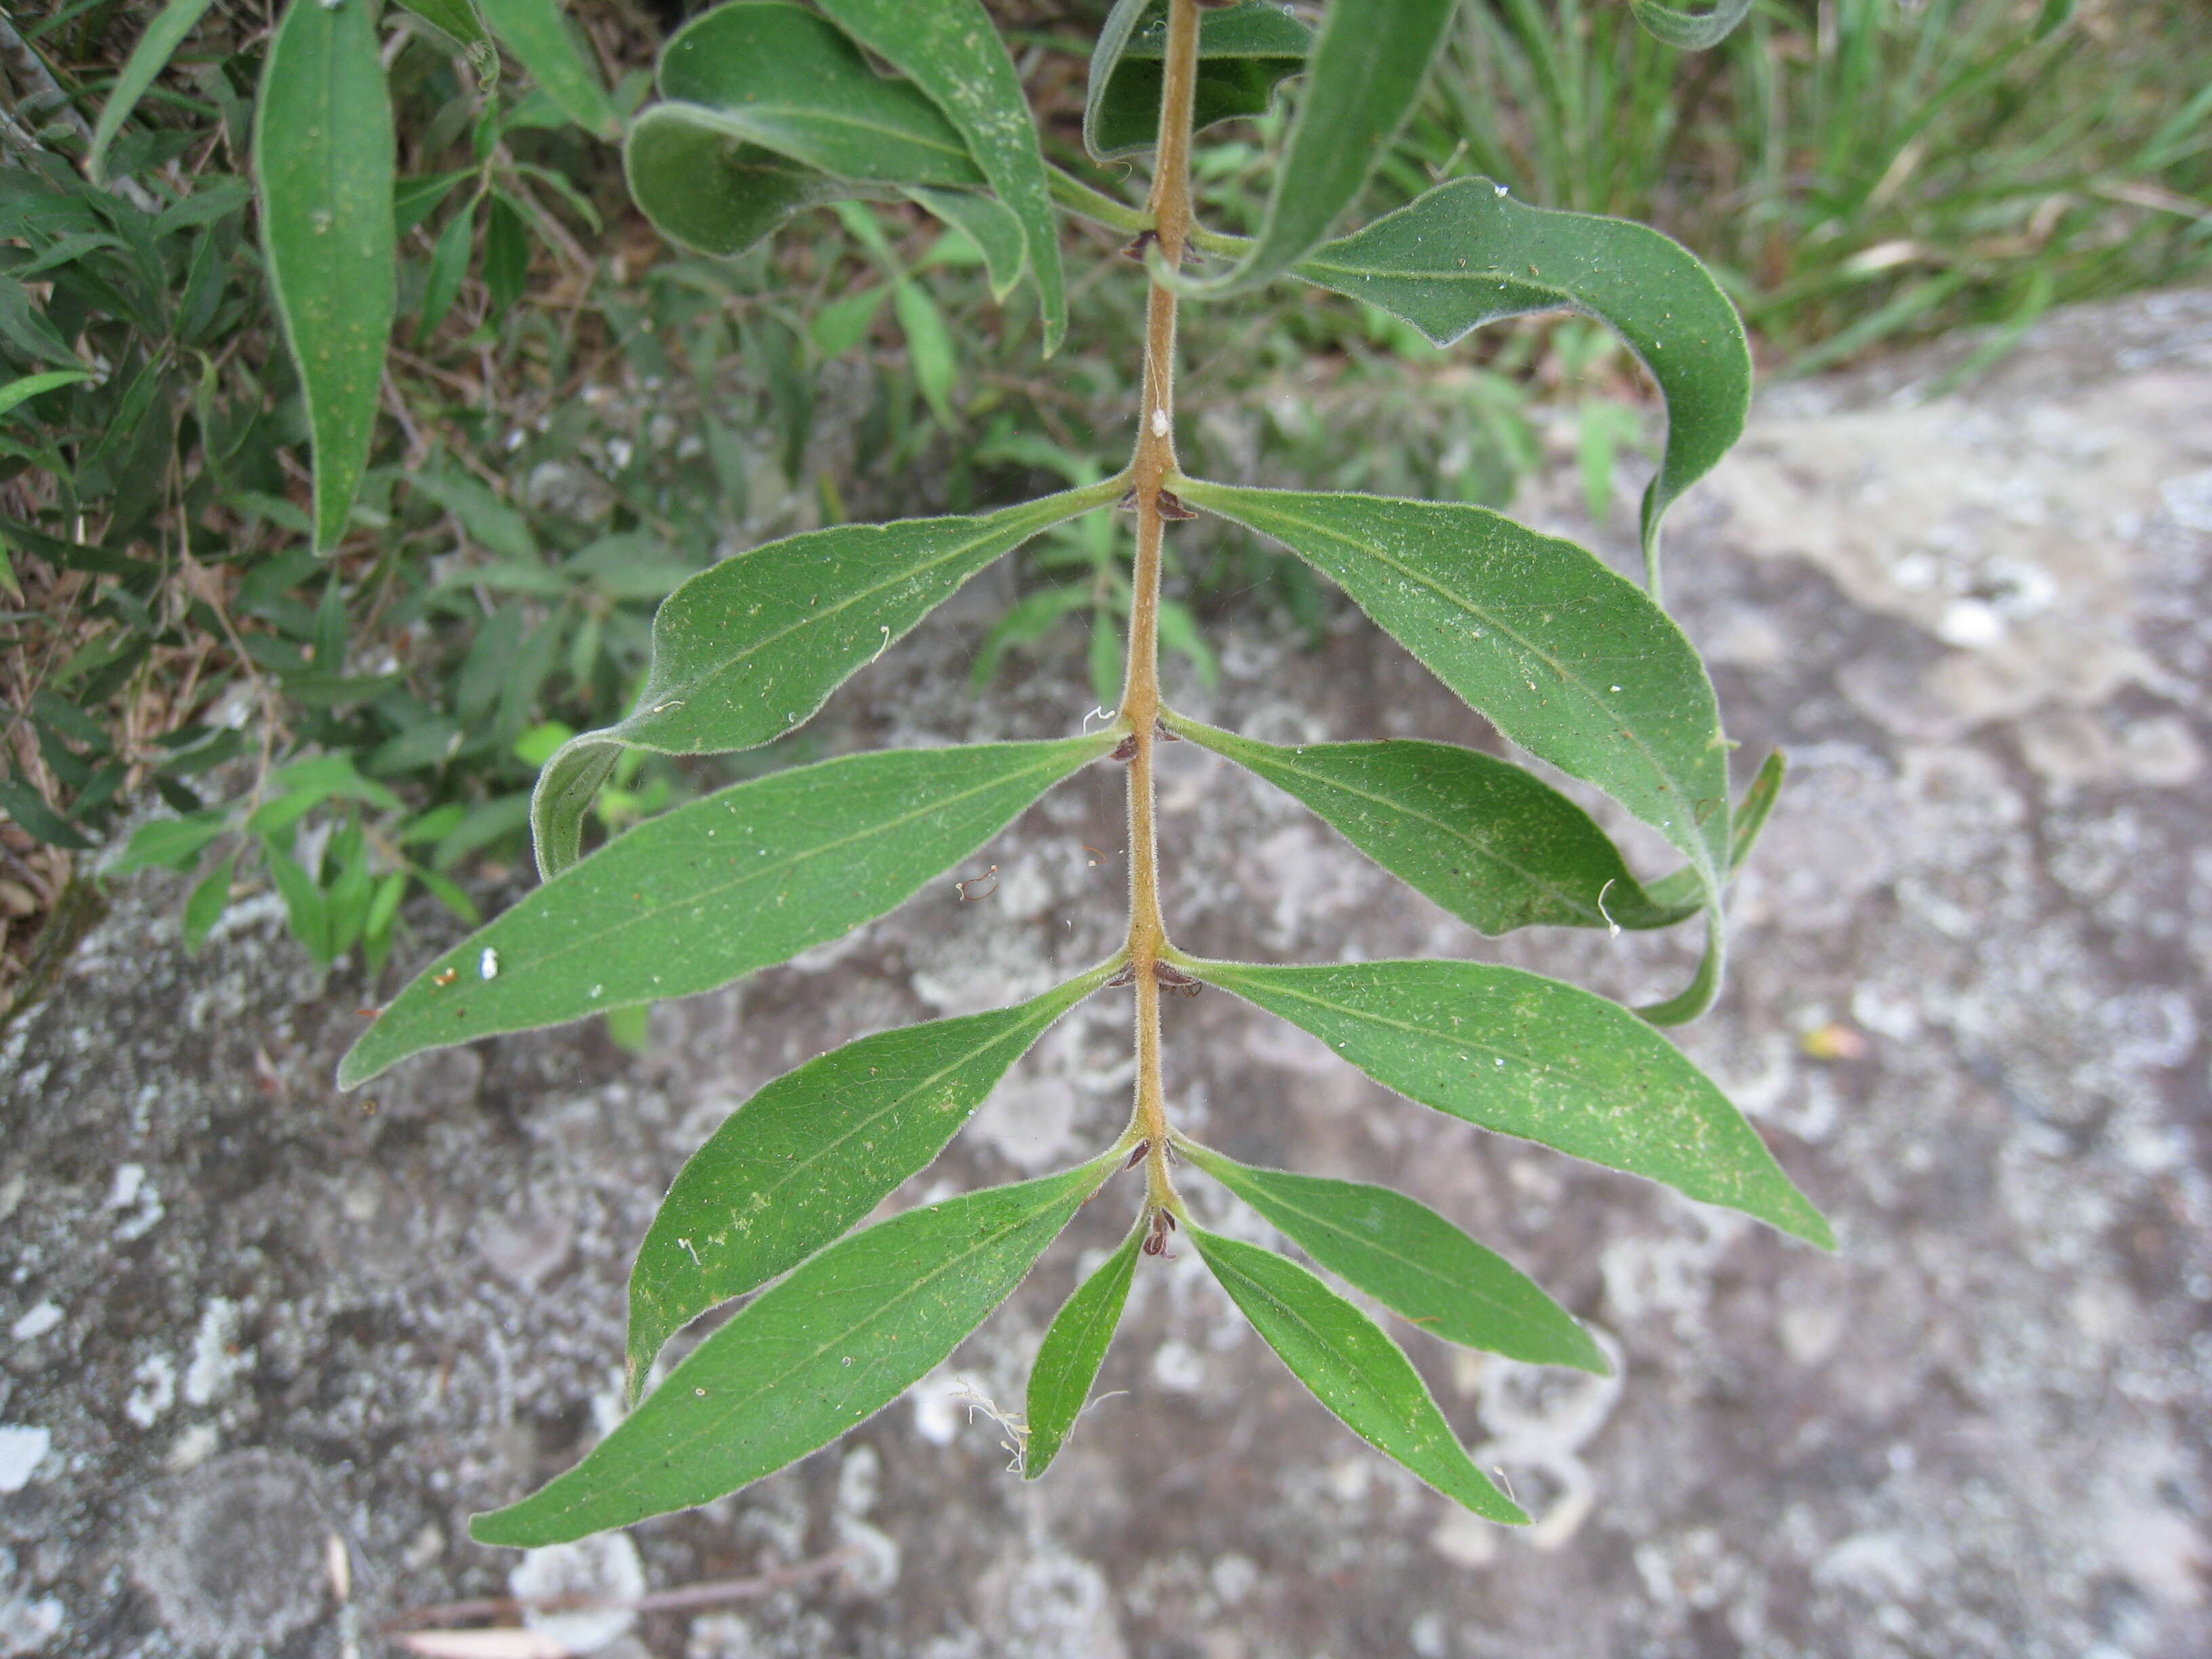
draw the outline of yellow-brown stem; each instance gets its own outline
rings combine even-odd
[[[1147,1182],[1156,1203],[1170,1196],[1165,1160],[1168,1129],[1162,1081],[1158,984],[1154,969],[1167,939],[1159,902],[1154,800],[1154,749],[1160,705],[1158,671],[1158,623],[1163,532],[1162,489],[1176,467],[1173,437],[1176,295],[1156,281],[1149,292],[1139,431],[1132,467],[1138,518],[1128,656],[1122,712],[1133,744],[1128,764],[1130,908],[1127,950],[1134,976],[1138,1071],[1135,1127],[1151,1144]],[[1196,0],[1170,0],[1160,124],[1149,208],[1161,252],[1171,270],[1181,264],[1191,219],[1188,179],[1198,25]]]

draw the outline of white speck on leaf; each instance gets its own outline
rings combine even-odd
[[[497,951],[491,947],[485,947],[481,953],[478,969],[481,979],[488,981],[495,978],[499,971],[499,962]]]

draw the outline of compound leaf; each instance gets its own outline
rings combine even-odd
[[[1308,58],[1305,86],[1284,155],[1278,167],[1259,236],[1229,273],[1188,287],[1194,292],[1224,293],[1261,284],[1282,274],[1315,249],[1363,187],[1417,99],[1455,7],[1451,0],[1333,0]]]
[[[1790,1182],[1742,1115],[1686,1057],[1637,1015],[1592,993],[1510,967],[1454,962],[1390,961],[1340,965],[1281,966],[1186,961],[1179,964],[1317,1036],[1341,1057],[1407,1097],[1463,1120],[1674,1187],[1692,1198],[1736,1209],[1825,1249],[1834,1248],[1829,1224]]]
[[[388,340],[396,309],[395,138],[373,8],[364,3],[328,7],[314,0],[294,0],[277,25],[261,76],[254,148],[264,244],[278,310],[301,381],[313,446],[314,544],[326,550],[343,535],[371,444]]]
[[[1632,873],[1612,842],[1580,807],[1522,768],[1472,750],[1413,739],[1276,747],[1170,714],[1164,716],[1173,731],[1248,769],[1310,807],[1379,866],[1482,932],[1492,935],[1536,924],[1652,928],[1670,926],[1696,914],[1703,901],[1695,890],[1672,905],[1658,904]]]
[[[1437,344],[1448,345],[1477,326],[1502,317],[1565,307],[1590,315],[1619,333],[1651,374],[1665,400],[1669,427],[1662,463],[1643,500],[1641,523],[1646,562],[1656,587],[1660,522],[1669,504],[1711,469],[1741,434],[1751,392],[1753,363],[1737,311],[1702,264],[1682,246],[1649,227],[1625,220],[1529,206],[1485,179],[1451,180],[1349,236],[1328,244],[1296,267],[1299,276],[1374,305],[1409,322]]]
[[[583,817],[624,746],[685,754],[744,750],[778,738],[814,714],[836,686],[878,656],[975,573],[1039,531],[1113,500],[1119,487],[1111,483],[1063,493],[987,514],[835,526],[772,542],[699,571],[669,596],[654,617],[651,664],[635,712],[620,724],[572,739],[543,769],[532,799],[532,830],[541,872],[550,878],[576,862]]]
[[[1421,1376],[1390,1337],[1351,1303],[1335,1294],[1309,1270],[1269,1251],[1192,1226],[1188,1234],[1213,1275],[1268,1345],[1319,1401],[1362,1438],[1439,1492],[1486,1518],[1508,1524],[1527,1524],[1528,1517],[1475,1467],[1443,1417]]]
[[[377,1018],[341,1063],[339,1085],[351,1088],[414,1052],[711,988],[842,934],[902,903],[926,881],[989,839],[1047,788],[1113,746],[1109,734],[1057,741],[872,752],[787,770],[732,787],[640,825],[542,886],[423,970]]]
[[[1659,0],[1630,0],[1631,9],[1639,24],[1662,44],[1684,50],[1705,50],[1718,44],[1744,20],[1750,11],[1753,0],[1716,0],[1711,11],[1698,14]]]
[[[1312,32],[1278,3],[1249,0],[1200,15],[1193,123],[1194,132],[1227,120],[1264,114],[1279,82],[1304,70]],[[1121,0],[1105,22],[1091,59],[1084,121],[1085,143],[1092,155],[1102,161],[1148,150],[1156,143],[1163,91],[1167,9],[1164,0]]]
[[[828,1443],[883,1407],[939,1362],[1009,1294],[1114,1164],[1111,1158],[1034,1181],[985,1190],[904,1212],[822,1251],[721,1325],[577,1466],[519,1504],[473,1519],[471,1534],[483,1544],[534,1547],[568,1540],[724,1496]]]
[[[122,125],[179,46],[209,9],[211,0],[169,0],[133,49],[100,112],[85,161],[87,173],[96,185],[106,183],[106,155]]]
[[[603,139],[611,140],[618,135],[620,124],[603,85],[584,57],[561,13],[558,0],[476,0],[492,29],[571,121]]]
[[[1611,1366],[1592,1338],[1531,1279],[1425,1205],[1387,1188],[1248,1166],[1185,1140],[1180,1143],[1189,1157],[1320,1263],[1432,1336],[1533,1364],[1557,1364],[1607,1375]]]
[[[855,40],[913,79],[962,133],[970,154],[996,195],[1018,218],[1039,289],[1046,356],[1056,350],[1066,328],[1066,307],[1054,213],[1036,131],[1018,73],[981,0],[821,0],[822,10]]]
[[[1375,620],[1510,739],[1564,770],[1603,788],[1686,854],[1706,895],[1717,895],[1726,864],[1729,820],[1725,753],[1714,693],[1700,659],[1680,629],[1648,595],[1573,543],[1540,535],[1499,514],[1472,505],[1240,488],[1178,479],[1178,495],[1275,538],[1334,580]]]
[[[654,1358],[670,1336],[698,1314],[766,1283],[859,1223],[906,1179],[929,1164],[1014,1063],[1059,1017],[1101,983],[1111,969],[1101,968],[1015,1007],[874,1033],[829,1052],[767,1085],[728,1118],[678,1173],[640,1249],[629,1285],[629,1387],[635,1401]]]
[[[1025,1409],[1027,1437],[1024,1445],[1022,1472],[1026,1479],[1040,1478],[1053,1462],[1085,1407],[1123,1311],[1146,1227],[1140,1222],[1115,1252],[1070,1296],[1045,1335],[1029,1378]]]

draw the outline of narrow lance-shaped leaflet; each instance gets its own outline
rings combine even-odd
[[[1333,1052],[1407,1098],[1482,1127],[1671,1186],[1692,1198],[1738,1210],[1825,1249],[1834,1248],[1830,1225],[1790,1182],[1742,1115],[1687,1058],[1630,1011],[1583,989],[1510,967],[1445,961],[1391,961],[1340,965],[1277,966],[1180,959],[1177,964],[1320,1037]]]
[[[1489,509],[1460,504],[1235,487],[1177,478],[1179,497],[1273,538],[1328,576],[1449,687],[1524,749],[1607,792],[1686,855],[1709,900],[1718,893],[1729,843],[1728,780],[1717,702],[1702,663],[1680,629],[1645,593],[1573,543],[1540,535]]]
[[[532,798],[532,830],[540,872],[549,878],[572,866],[580,854],[582,818],[624,747],[687,754],[739,750],[769,742],[811,717],[840,684],[874,659],[987,565],[1045,528],[1111,501],[1122,486],[1111,481],[988,514],[830,527],[769,543],[700,571],[672,592],[654,616],[651,663],[635,712],[617,725],[571,739],[543,768]]]
[[[822,9],[853,38],[913,79],[960,131],[975,162],[1000,199],[1020,221],[1040,298],[1045,355],[1055,352],[1066,330],[1066,304],[1055,217],[1036,128],[1019,76],[981,0],[821,0]]]
[[[1355,1433],[1441,1493],[1484,1517],[1506,1524],[1526,1524],[1528,1517],[1474,1465],[1418,1372],[1387,1333],[1304,1267],[1258,1247],[1193,1227],[1188,1233],[1216,1279],[1261,1336],[1316,1397]]]
[[[395,137],[373,8],[362,3],[330,8],[315,0],[293,0],[276,26],[262,71],[254,135],[254,170],[260,196],[262,238],[277,308],[301,380],[312,442],[314,546],[326,551],[343,535],[373,437],[386,349],[396,309]]]
[[[729,1117],[678,1173],[641,1246],[629,1282],[629,1390],[634,1402],[666,1339],[697,1315],[769,1281],[859,1223],[906,1179],[927,1166],[1042,1032],[1112,972],[1110,963],[1016,1006],[882,1031],[848,1043],[768,1084]]]
[[[1057,1455],[1084,1409],[1125,1307],[1140,1249],[1148,1231],[1147,1218],[1141,1217],[1120,1248],[1071,1294],[1045,1335],[1032,1369],[1026,1393],[1026,1432],[1020,1466],[1025,1480],[1041,1477]]]
[[[725,1496],[830,1443],[891,1401],[949,1354],[1012,1291],[1116,1162],[1111,1154],[1074,1170],[905,1212],[820,1252],[721,1325],[576,1467],[519,1503],[471,1521],[477,1542],[528,1547],[562,1542]]]
[[[1565,307],[1594,317],[1617,333],[1651,374],[1667,403],[1668,434],[1662,464],[1644,496],[1640,522],[1649,586],[1658,589],[1660,523],[1668,506],[1716,465],[1742,433],[1753,369],[1738,312],[1700,262],[1684,247],[1655,229],[1630,221],[1529,206],[1486,179],[1453,179],[1298,263],[1296,274],[1318,285],[1369,302],[1409,322],[1439,345],[1449,345],[1475,327],[1499,318]]]
[[[641,824],[544,884],[424,969],[381,1012],[340,1064],[340,1086],[354,1087],[410,1054],[498,1033],[545,1026],[622,1006],[703,991],[795,955],[896,907],[931,878],[981,845],[1048,787],[1113,746],[1113,732],[1085,738],[866,753],[781,772],[730,787]]]
[[[1629,0],[1632,13],[1642,27],[1663,44],[1682,50],[1704,50],[1717,45],[1749,15],[1753,0],[1717,0],[1710,12],[1697,13],[1657,0]]]
[[[1609,838],[1579,806],[1526,769],[1478,751],[1419,739],[1275,746],[1169,714],[1170,729],[1255,773],[1312,809],[1376,864],[1485,933],[1495,935],[1535,924],[1656,929],[1695,915],[1702,901],[1693,886],[1685,900],[1661,905],[1637,879]]]
[[[558,0],[475,0],[494,31],[570,120],[602,139],[613,140],[618,134],[619,122],[604,87],[580,50],[562,15]]]
[[[1564,1365],[1606,1375],[1611,1368],[1593,1339],[1529,1278],[1427,1206],[1389,1188],[1245,1165],[1179,1136],[1176,1143],[1196,1164],[1255,1209],[1319,1263],[1433,1337],[1533,1364]]]

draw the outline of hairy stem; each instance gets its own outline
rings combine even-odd
[[[1147,1186],[1156,1204],[1172,1197],[1167,1174],[1168,1127],[1162,1081],[1158,963],[1167,938],[1159,904],[1155,810],[1154,751],[1158,731],[1158,624],[1165,481],[1176,471],[1173,434],[1176,295],[1156,279],[1149,292],[1139,431],[1131,469],[1138,520],[1127,666],[1121,715],[1129,729],[1128,793],[1130,898],[1127,953],[1135,981],[1137,1063],[1135,1127],[1150,1144]],[[1197,0],[1170,0],[1161,114],[1149,213],[1160,251],[1170,270],[1181,264],[1190,223],[1189,161],[1198,30]]]

